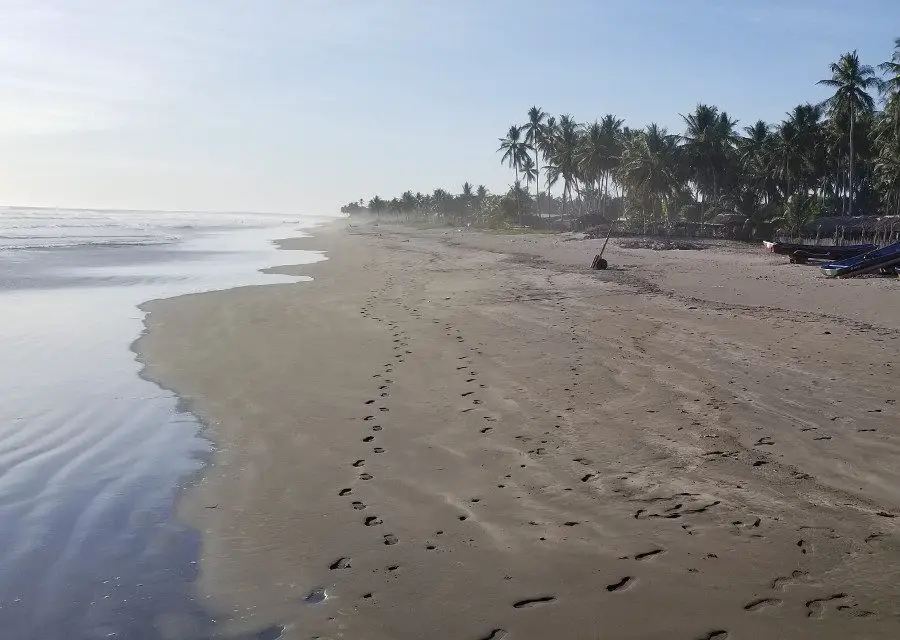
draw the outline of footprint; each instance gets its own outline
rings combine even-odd
[[[490,433],[493,429],[490,427],[485,427],[480,430],[480,433],[485,434],[486,434]]]
[[[380,447],[374,447],[373,449],[374,453],[379,454],[383,453],[385,450],[384,448]]]
[[[507,638],[508,634],[505,629],[498,628],[494,629],[488,634],[478,640],[502,640]]]
[[[747,611],[754,612],[767,607],[780,605],[783,602],[777,598],[758,598],[747,603],[743,608]]]
[[[383,521],[377,516],[367,516],[364,521],[364,525],[368,527],[383,524]]]
[[[665,552],[665,549],[654,549],[649,551],[636,554],[634,557],[634,559],[639,561],[654,557]]]
[[[713,630],[703,635],[698,637],[697,640],[726,640],[729,636],[728,630]]]
[[[621,590],[627,588],[634,580],[634,578],[630,576],[625,576],[619,581],[615,583],[605,586],[608,592],[613,592]]]
[[[352,507],[356,510],[362,510],[366,509],[366,505],[363,503],[359,501],[355,501],[352,503]]]
[[[553,596],[543,596],[541,597],[531,598],[518,601],[513,603],[513,607],[519,609],[555,602],[556,598]]]
[[[383,538],[384,538],[384,544],[388,546],[394,545],[398,543],[398,538],[393,534],[385,534]]]
[[[372,399],[365,401],[365,403],[363,404],[370,405],[372,404],[376,401],[373,399]]]
[[[352,493],[352,489],[350,488],[344,488],[339,491],[339,496],[344,496],[348,495]]]
[[[368,473],[363,473],[358,477],[362,480],[368,481],[369,480],[373,479],[372,475]]]
[[[469,392],[462,393],[461,396],[464,397],[471,395],[475,392],[471,391],[467,391]]]
[[[354,467],[361,467],[365,464],[365,460],[362,459],[358,459],[360,460],[356,460],[352,465]]]
[[[340,557],[329,566],[330,570],[340,570],[347,569],[351,567],[350,563],[350,559],[346,557]]]
[[[374,436],[373,436],[370,435],[363,438],[363,442],[367,442],[366,443],[370,442],[374,440]]]
[[[825,610],[825,605],[829,602],[836,600],[842,600],[847,598],[847,594],[840,592],[824,598],[819,598],[808,601],[805,604],[807,611],[807,617],[821,617]]]

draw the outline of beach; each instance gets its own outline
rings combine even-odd
[[[148,302],[147,332],[136,345],[146,377],[173,391],[202,422],[215,450],[202,476],[180,501],[180,515],[202,535],[197,595],[213,613],[220,637],[521,640],[552,638],[621,639],[894,638],[900,635],[899,579],[900,446],[895,365],[900,344],[900,283],[896,279],[824,280],[815,267],[793,265],[754,246],[721,243],[701,251],[659,251],[608,247],[609,271],[587,269],[603,241],[542,234],[503,235],[460,230],[338,223],[314,230],[311,237],[280,242],[285,265],[295,249],[324,250],[328,261],[276,268],[275,273],[312,276],[312,281],[253,286]]]

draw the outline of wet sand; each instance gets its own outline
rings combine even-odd
[[[150,376],[178,392],[205,421],[217,448],[213,463],[182,504],[183,516],[204,535],[198,590],[218,615],[223,638],[284,624],[283,638],[459,639],[634,638],[895,638],[900,636],[900,537],[900,433],[895,366],[900,345],[900,281],[824,281],[814,269],[784,264],[784,258],[737,246],[686,252],[609,249],[610,272],[586,270],[601,241],[567,241],[561,236],[500,236],[340,224],[284,246],[325,250],[332,259],[292,270],[314,276],[314,282],[237,289],[151,303],[147,335],[139,344]]]

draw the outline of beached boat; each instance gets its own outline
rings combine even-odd
[[[876,245],[870,244],[839,246],[815,245],[787,243],[782,243],[763,241],[764,246],[768,251],[778,254],[791,256],[793,262],[804,262],[809,259],[824,260],[833,260],[837,261],[847,259],[877,249]]]
[[[823,265],[821,269],[824,274],[829,277],[849,277],[871,273],[878,271],[885,272],[900,265],[900,242],[878,249],[851,258]]]

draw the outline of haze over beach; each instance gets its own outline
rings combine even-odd
[[[900,638],[900,589],[893,568],[900,559],[900,439],[896,375],[900,322],[900,6],[880,2],[565,2],[354,0],[39,3],[0,2],[0,302],[0,637],[13,639],[286,640],[315,638],[525,640],[552,638],[735,640],[755,638]]]

